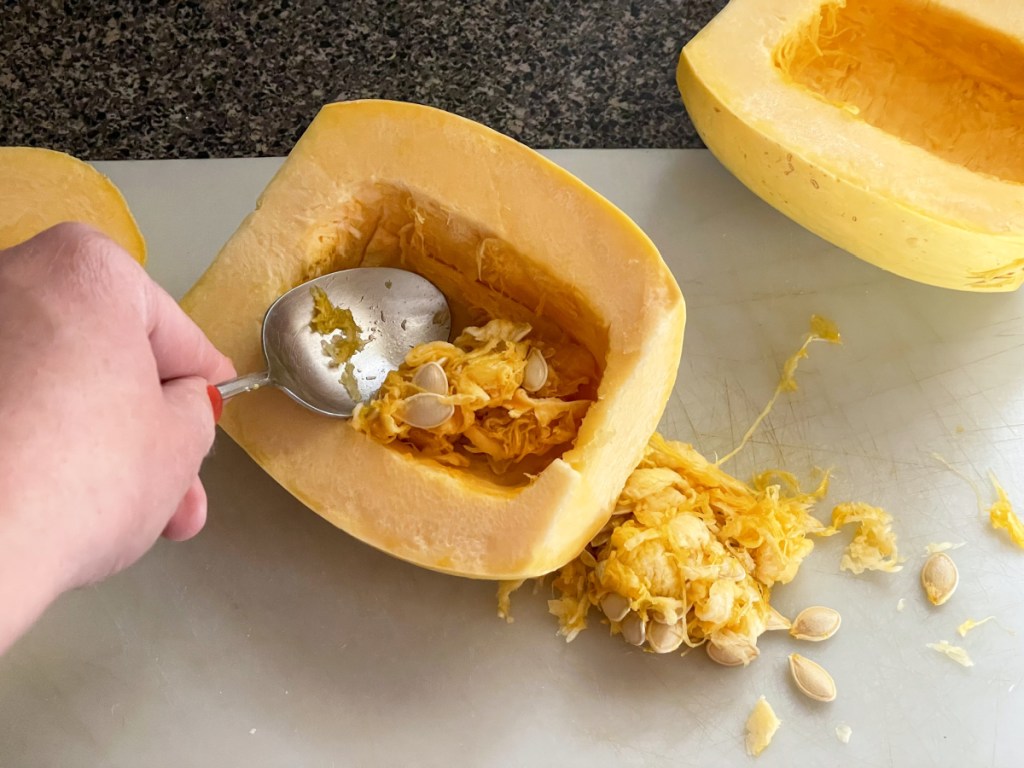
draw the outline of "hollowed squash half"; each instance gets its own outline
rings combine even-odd
[[[260,328],[265,309],[284,291],[318,274],[360,266],[396,266],[424,274],[444,291],[452,307],[453,335],[495,319],[528,325],[556,368],[561,359],[588,373],[576,394],[590,401],[573,440],[556,451],[497,468],[469,453],[460,467],[438,462],[412,445],[382,443],[347,423],[309,413],[276,390],[260,391],[229,402],[220,424],[267,472],[306,505],[343,530],[395,556],[432,569],[475,577],[516,578],[548,573],[574,557],[608,517],[617,496],[657,424],[674,383],[682,345],[684,306],[680,290],[652,242],[621,211],[559,167],[518,143],[476,123],[427,107],[384,100],[329,104],[319,113],[260,197],[257,205],[184,300],[183,306],[241,372],[261,367]]]
[[[973,291],[1010,291],[1024,283],[1024,5],[1013,0],[734,0],[682,50],[676,77],[686,107],[704,142],[727,168],[760,197],[808,229],[865,260],[897,274],[932,285]]]

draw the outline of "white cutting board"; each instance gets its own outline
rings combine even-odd
[[[1024,508],[1024,295],[964,295],[914,284],[859,262],[801,229],[751,195],[704,151],[585,151],[548,153],[629,213],[653,238],[683,286],[689,309],[684,358],[662,430],[713,455],[731,449],[774,389],[782,362],[801,340],[813,312],[838,321],[844,346],[815,345],[799,370],[800,391],[784,397],[732,470],[744,477],[755,467],[783,465],[807,479],[816,465],[836,472],[830,501],[857,499],[885,506],[894,514],[907,567],[900,574],[853,577],[836,569],[847,535],[821,542],[792,585],[776,590],[775,603],[790,615],[808,604],[831,604],[843,613],[843,629],[827,644],[803,645],[778,634],[763,638],[761,658],[746,670],[717,668],[700,651],[687,657],[649,655],[626,646],[597,621],[570,646],[557,637],[542,594],[517,593],[511,626],[495,618],[494,585],[430,573],[392,559],[349,538],[291,499],[223,435],[203,472],[210,499],[210,522],[201,537],[184,545],[161,544],[139,564],[103,585],[68,595],[0,662],[0,766],[670,766],[744,765],[743,724],[758,695],[765,693],[784,723],[759,766],[1016,766],[1024,761],[1024,554],[987,527],[969,485],[930,457],[938,452],[984,487],[986,471],[994,469],[1017,504]],[[100,163],[124,192],[150,242],[150,272],[177,297],[195,280],[246,213],[279,163],[278,159]],[[927,606],[917,583],[924,545],[933,541],[960,542],[961,588],[943,609]],[[785,656],[797,649],[831,669],[840,691],[836,702],[823,705],[801,698],[789,681]],[[966,646],[977,665],[968,670],[924,647],[943,638]],[[999,617],[961,640],[954,630],[966,617]],[[833,735],[840,722],[854,729],[848,746]]]

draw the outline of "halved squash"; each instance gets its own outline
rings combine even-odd
[[[685,104],[702,139],[721,162],[756,194],[803,226],[865,260],[900,275],[936,286],[977,291],[1010,291],[1024,283],[1024,5],[1012,0],[734,0],[681,51],[676,78]]]
[[[76,221],[89,224],[104,232],[142,264],[147,260],[145,242],[121,193],[108,178],[90,165],[64,153],[46,149],[22,147],[0,147],[0,250],[15,245],[62,221]]]
[[[471,451],[446,464],[413,444],[383,443],[350,424],[309,413],[276,390],[265,390],[229,402],[220,424],[265,470],[307,506],[352,535],[395,556],[432,569],[474,577],[512,579],[545,574],[572,559],[605,522],[626,479],[640,459],[672,389],[680,357],[685,313],[681,292],[652,242],[623,213],[562,169],[522,145],[471,121],[428,107],[385,101],[361,101],[324,106],[261,196],[256,207],[181,303],[241,372],[261,368],[260,326],[266,308],[282,292],[318,274],[359,266],[399,266],[424,274],[443,290],[451,303],[455,343],[445,354],[426,354],[430,366],[491,351],[505,351],[523,373],[532,342],[555,368],[566,359],[574,371],[589,371],[576,394],[590,401],[571,443],[515,463],[482,461]],[[523,325],[532,334],[522,342]]]

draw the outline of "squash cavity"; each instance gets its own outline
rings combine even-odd
[[[596,400],[608,340],[606,329],[584,297],[545,265],[521,252],[482,226],[448,210],[438,202],[398,185],[380,181],[360,186],[328,221],[312,225],[305,239],[305,258],[296,264],[293,286],[330,272],[359,267],[390,267],[411,270],[431,280],[447,297],[452,316],[451,342],[437,342],[412,350],[401,369],[389,375],[377,398],[357,408],[352,427],[413,458],[434,462],[510,488],[528,484],[546,466],[571,448],[590,403]],[[443,376],[443,386],[427,389],[416,378],[429,364]]]
[[[773,63],[783,77],[891,135],[974,172],[1017,183],[1024,182],[1024,46],[1006,34],[984,26],[961,14],[933,4],[903,0],[848,0],[844,3],[825,3],[808,23],[789,33],[773,52]]]

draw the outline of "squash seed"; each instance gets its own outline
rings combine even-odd
[[[671,624],[658,621],[650,622],[647,627],[647,642],[650,649],[656,653],[669,653],[679,648],[685,639],[686,632],[683,619]]]
[[[784,616],[773,607],[770,607],[765,626],[765,631],[789,630],[792,625],[789,619]]]
[[[644,645],[646,633],[645,623],[636,612],[631,612],[622,620],[620,629],[625,642],[638,647]]]
[[[756,646],[742,645],[719,646],[710,641],[706,645],[706,652],[709,658],[716,663],[726,667],[745,666],[759,656],[760,651]]]
[[[835,683],[832,677],[823,667],[801,655],[794,653],[789,655],[790,670],[795,683],[800,691],[810,698],[822,702],[832,702],[836,697],[837,693]]]
[[[622,621],[629,612],[630,608],[629,600],[623,596],[617,593],[610,592],[600,599],[600,606],[606,617],[612,621]]]
[[[538,348],[532,348],[528,355],[523,375],[522,386],[525,390],[532,393],[541,389],[547,381],[549,373],[548,365],[546,360]]]
[[[412,384],[425,391],[440,395],[448,395],[448,380],[445,372],[442,366],[436,362],[431,361],[420,366],[416,371],[412,379]]]
[[[921,582],[927,597],[933,605],[940,606],[947,602],[957,588],[959,579],[958,570],[953,560],[943,552],[937,552],[928,558],[921,570]]]
[[[454,406],[446,401],[441,395],[431,392],[421,392],[413,395],[405,399],[401,414],[401,418],[412,427],[423,429],[432,429],[443,424],[454,415]]]
[[[801,611],[796,617],[790,630],[790,635],[797,639],[815,642],[823,641],[833,636],[839,629],[841,622],[841,615],[834,609],[822,606],[812,606]]]

